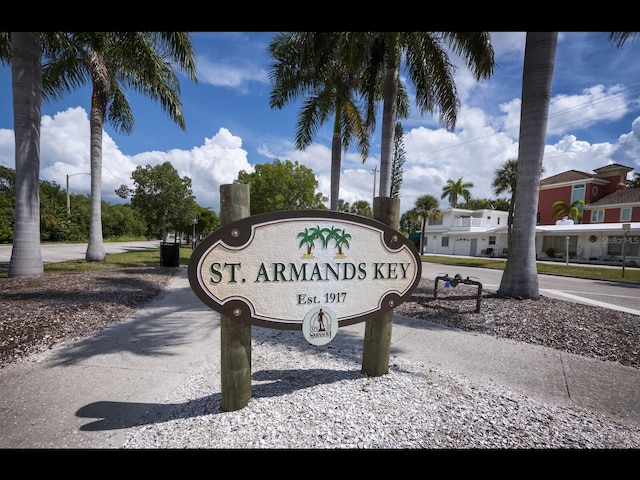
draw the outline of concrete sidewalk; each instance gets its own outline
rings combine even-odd
[[[135,426],[142,413],[156,406],[168,405],[175,396],[176,389],[207,364],[220,361],[219,315],[207,307],[195,296],[188,282],[186,266],[180,268],[167,290],[134,317],[78,342],[55,348],[35,361],[13,365],[0,369],[0,448],[117,448],[123,445],[129,428]],[[464,375],[482,382],[494,382],[540,400],[566,405],[570,404],[598,411],[640,426],[640,370],[533,345],[449,328],[422,320],[397,316],[394,320],[391,354]],[[365,322],[343,328],[364,337]],[[339,331],[333,342],[341,342]]]

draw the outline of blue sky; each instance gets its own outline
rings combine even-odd
[[[182,102],[187,128],[184,132],[151,99],[129,95],[136,123],[132,135],[119,135],[107,124],[103,140],[102,199],[110,203],[123,202],[113,191],[124,183],[132,187],[131,173],[136,167],[171,162],[181,176],[190,176],[197,203],[219,213],[219,185],[233,182],[240,170],[253,171],[254,165],[276,160],[296,160],[314,171],[319,181],[318,190],[328,197],[330,192],[331,131],[328,124],[318,131],[313,144],[303,152],[295,151],[294,138],[300,102],[277,110],[269,108],[270,80],[270,59],[267,48],[273,32],[193,32],[192,39],[197,57],[198,85],[181,77]],[[423,115],[412,104],[409,118],[403,120],[406,162],[401,193],[401,213],[413,207],[418,196],[431,194],[439,198],[448,179],[474,183],[471,193],[476,198],[495,198],[491,186],[495,173],[508,159],[517,158],[522,71],[525,40],[524,32],[492,32],[497,66],[491,78],[478,83],[454,55],[451,60],[459,66],[455,78],[461,103],[455,132],[447,132],[439,125],[437,116]],[[608,41],[607,32],[561,32],[558,41],[543,177],[573,169],[588,172],[612,162],[624,164],[640,172],[640,43],[630,41],[620,50]],[[90,89],[86,87],[53,104],[43,103],[41,137],[41,180],[54,181],[66,189],[66,175],[89,172],[89,121]],[[379,184],[380,137],[378,128],[367,161],[363,164],[355,147],[343,153],[340,198],[350,203],[361,199],[371,203]],[[0,68],[0,165],[15,169],[10,68]],[[69,180],[71,193],[90,193],[89,175],[76,175]],[[442,199],[440,208],[448,208],[447,199]],[[383,122],[379,108],[378,125]]]

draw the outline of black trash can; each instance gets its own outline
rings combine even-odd
[[[160,247],[160,265],[168,267],[179,267],[180,253],[180,243],[167,243],[161,242]]]

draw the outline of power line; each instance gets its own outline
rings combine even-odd
[[[585,102],[554,113],[547,118],[551,119],[556,118],[566,114],[598,104],[640,89],[640,84],[609,95],[607,95],[597,100]],[[501,133],[508,134],[508,132],[519,129],[519,123],[488,135],[478,137],[427,152],[428,155],[448,151],[454,148],[458,148],[465,145],[487,139]],[[577,120],[558,124],[552,126],[548,126],[548,131],[552,131],[556,129],[577,123],[584,123],[585,121],[613,113],[617,111],[628,109],[630,112],[636,109],[640,106],[640,101],[631,101],[628,105]],[[446,156],[438,156],[429,158],[436,161],[442,158],[446,158]],[[476,148],[469,149],[470,152],[487,147],[482,145]]]

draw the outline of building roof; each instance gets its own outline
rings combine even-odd
[[[620,169],[627,170],[627,172],[632,171],[634,167],[630,167],[620,164],[616,163],[612,163],[605,166],[594,169],[594,172],[601,173],[599,172],[604,172],[610,170],[616,170]]]
[[[609,205],[640,203],[640,188],[624,188],[607,195],[596,201],[584,206],[584,208],[590,208]]]
[[[597,173],[589,173],[573,169],[545,178],[540,181],[540,187],[558,184],[567,183],[590,180],[600,180],[600,174],[613,170],[625,170],[629,172],[633,170],[633,167],[629,167],[618,163],[612,163],[592,170]]]
[[[597,176],[595,174],[591,174],[577,170],[570,170],[542,179],[540,182],[540,186],[554,185],[555,184],[589,180],[594,178]]]

